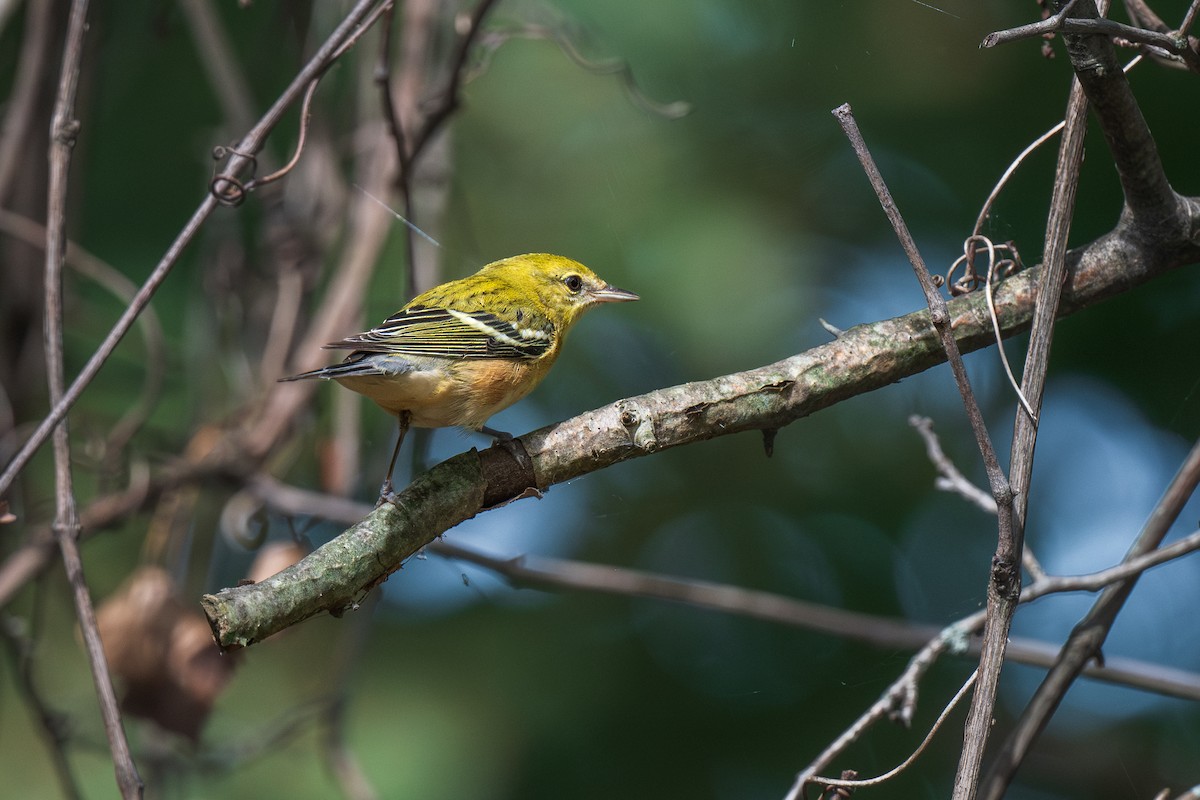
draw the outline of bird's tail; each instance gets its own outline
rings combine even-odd
[[[287,382],[317,378],[327,379],[330,377],[327,373],[329,368],[322,368],[288,376],[279,378],[276,382]]]
[[[378,374],[378,370],[372,369],[369,365],[365,365],[358,361],[348,361],[293,375],[280,378],[278,382],[286,382],[310,379],[322,379],[326,380],[355,375]]]
[[[359,378],[365,375],[388,375],[394,377],[412,372],[421,366],[403,356],[393,355],[381,355],[360,350],[349,355],[345,361],[328,366],[279,379],[283,381],[290,380],[306,380],[310,378],[319,378],[325,380],[335,380],[339,378]]]
[[[413,368],[401,359],[383,359],[372,357],[367,353],[354,353],[347,360],[336,364],[278,379],[279,383],[309,379],[335,379],[348,377],[374,375],[393,375],[409,371]]]

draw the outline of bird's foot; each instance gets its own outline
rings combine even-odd
[[[495,446],[500,447],[508,452],[523,470],[532,472],[532,461],[523,444],[510,433],[483,426],[480,431],[493,437]]]
[[[395,501],[396,496],[390,475],[381,485],[379,497],[374,507],[378,508],[386,502]]]

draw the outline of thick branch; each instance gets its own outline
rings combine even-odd
[[[1147,46],[1174,57],[1195,72],[1200,66],[1200,57],[1187,37],[1173,32],[1147,9],[1139,0],[1137,14],[1146,13],[1154,19],[1141,22],[1147,27],[1137,27],[1123,24],[1102,18],[1070,18],[1067,13],[1061,12],[1040,22],[990,34],[981,43],[981,48],[989,48],[1026,38],[1039,37],[1058,32],[1066,34],[1097,34]],[[1134,16],[1134,9],[1130,8],[1130,14]]]
[[[848,330],[835,341],[759,369],[664,389],[622,401],[520,437],[533,462],[533,475],[523,474],[505,450],[463,454],[433,468],[400,495],[399,508],[386,504],[354,528],[268,581],[206,595],[202,601],[220,645],[229,647],[254,643],[292,624],[325,611],[340,613],[366,590],[400,567],[402,560],[455,525],[488,507],[625,460],[739,431],[778,428],[849,397],[885,386],[941,363],[946,354],[924,311]],[[1074,312],[1168,270],[1200,260],[1200,246],[1173,248],[1171,260],[1161,258],[1114,233],[1070,254],[1072,272],[1065,288],[1060,313]],[[1012,335],[1029,325],[1040,274],[1036,267],[998,285],[995,299],[1002,330]],[[982,292],[951,300],[949,310],[956,339],[964,353],[992,344],[991,324]]]
[[[1117,58],[1115,48],[1108,36],[1101,34],[1063,33],[1066,48],[1077,77],[1099,122],[1118,172],[1126,203],[1126,215],[1132,217],[1139,234],[1149,241],[1177,239],[1182,232],[1172,227],[1180,222],[1178,207],[1182,200],[1172,189],[1163,167],[1155,141]],[[1093,0],[1080,0],[1070,11],[1071,17],[1094,21],[1099,15]]]
[[[395,501],[383,503],[362,521],[293,566],[261,582],[204,596],[202,604],[219,643],[224,647],[249,645],[324,610],[336,614],[356,607],[365,593],[441,532],[473,516],[484,506],[485,486],[480,454],[473,450],[444,462],[418,478]]]

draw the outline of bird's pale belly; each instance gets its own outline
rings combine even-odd
[[[411,415],[410,426],[431,428],[457,426],[478,429],[494,414],[523,398],[539,381],[531,378],[529,371],[544,372],[547,365],[527,361],[519,362],[497,359],[441,363],[427,367],[413,364],[411,369],[393,374],[351,375],[335,378],[342,385],[371,399],[383,409],[394,415],[407,410]]]

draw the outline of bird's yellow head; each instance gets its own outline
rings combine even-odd
[[[602,303],[639,300],[637,294],[617,288],[606,282],[585,266],[569,258],[551,254],[538,253],[515,256],[491,263],[478,272],[479,277],[487,276],[511,287],[511,296],[536,305],[539,311],[549,317],[564,331],[572,325],[586,309]]]

